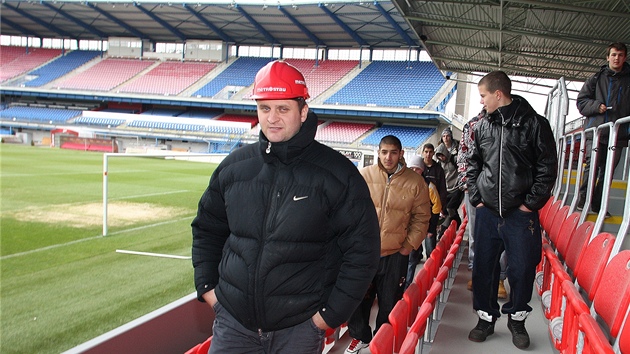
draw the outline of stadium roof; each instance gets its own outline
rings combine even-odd
[[[577,2],[570,0],[459,0],[429,1],[407,0],[337,1],[188,1],[84,1],[40,0],[32,1],[2,0],[0,15],[0,33],[6,35],[77,39],[105,39],[109,37],[137,37],[156,42],[183,42],[193,40],[219,40],[234,45],[330,48],[369,48],[374,49],[397,48],[426,49],[438,68],[445,72],[475,73],[501,69],[512,75],[539,78],[564,78],[568,80],[582,81],[604,63],[606,45],[615,41],[630,43],[630,0]]]

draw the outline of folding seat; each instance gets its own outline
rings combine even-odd
[[[585,221],[577,227],[571,238],[571,240],[567,247],[564,259],[567,272],[574,277],[581,260],[584,251],[589,243],[594,227],[594,223],[591,221]]]
[[[407,325],[411,326],[417,314],[420,305],[424,299],[424,296],[421,296],[419,287],[417,283],[413,282],[405,290],[403,294],[403,300],[407,303],[408,309],[408,316]],[[426,290],[425,295],[426,297]]]
[[[429,337],[427,330],[431,315],[433,312],[433,305],[430,303],[424,303],[420,308],[412,324],[411,325],[398,354],[413,354],[415,353],[422,354],[424,339]]]
[[[537,289],[539,294],[542,294],[550,288],[551,279],[550,258],[558,258],[563,259],[565,255],[569,240],[572,236],[579,221],[580,214],[576,212],[565,218],[559,229],[557,238],[555,241],[562,250],[558,249],[554,250],[548,243],[543,242],[541,266],[538,269],[536,283]]]
[[[553,196],[551,196],[542,208],[538,210],[539,218],[542,224],[542,220],[548,211],[550,207],[554,202],[554,200]]]
[[[563,223],[560,232],[556,246],[556,250],[561,260],[564,260],[566,257],[567,250],[572,238],[579,223],[580,216],[580,212],[574,212],[568,216]]]
[[[428,291],[432,284],[433,280],[430,275],[427,269],[423,266],[417,273],[414,278],[414,283],[418,286],[420,297],[420,304],[425,299]]]
[[[557,247],[557,243],[559,238],[560,231],[567,217],[570,207],[568,206],[563,206],[558,209],[553,218],[552,224],[550,225],[550,229],[548,229],[548,236],[551,243],[554,247]]]
[[[625,322],[621,330],[621,332],[619,336],[618,345],[619,351],[623,354],[630,354],[630,314],[628,314],[627,313]]]
[[[630,304],[630,250],[624,250],[615,255],[609,262],[605,268],[593,300],[593,309],[598,316],[605,322],[608,327],[609,333],[613,338],[617,338],[620,332],[621,326]]]
[[[540,221],[541,221],[541,226],[544,232],[548,233],[551,228],[553,220],[554,219],[557,212],[560,208],[562,206],[562,202],[561,200],[557,200],[550,206],[547,212]]]
[[[578,318],[579,330],[584,334],[583,339],[584,344],[583,345],[582,354],[614,354],[614,351],[607,338],[595,320],[590,314],[582,313]]]
[[[211,345],[212,337],[211,335],[210,337],[203,342],[196,345],[184,353],[187,354],[207,354]]]
[[[394,335],[394,331],[393,327],[388,323],[384,323],[379,329],[370,342],[369,347],[371,354],[393,354]]]
[[[607,326],[607,332],[612,338],[616,338],[619,333],[622,322],[630,304],[630,250],[622,251],[615,256],[606,264],[610,252],[608,244],[614,242],[614,236],[604,233],[595,237],[586,250],[584,263],[592,259],[588,253],[604,246],[604,268],[601,272],[596,260],[593,272],[584,272],[599,279],[594,285],[596,289],[593,297],[591,289],[583,289],[587,296],[586,300],[579,292],[577,287],[567,279],[562,282],[562,290],[566,299],[564,314],[550,322],[550,329],[558,349],[562,352],[566,350],[572,351],[576,347],[579,333],[578,317],[584,313],[590,316],[599,316]],[[591,310],[586,303],[592,301],[593,306]],[[594,247],[590,246],[595,243]]]
[[[435,259],[432,257],[428,258],[423,265],[423,266],[427,271],[430,282],[433,282],[436,276],[439,269],[439,264],[437,264]]]
[[[397,354],[407,333],[408,323],[409,311],[407,302],[401,299],[396,304],[391,311],[388,316],[388,320],[391,325],[393,329],[394,336],[393,349]]]
[[[428,330],[429,328],[428,334],[431,334],[430,330],[432,322],[439,320],[438,319],[439,304],[438,303],[439,297],[442,292],[443,286],[442,288],[442,283],[438,281],[434,281],[431,287],[428,292],[426,297],[423,303],[428,303],[432,305],[433,309],[433,313],[431,317],[431,320],[428,325]],[[430,336],[425,337],[425,341],[430,342],[433,340]]]
[[[587,296],[591,302],[594,297],[601,280],[615,240],[615,236],[609,233],[599,233],[594,239],[590,241],[584,253],[583,258],[576,276],[577,283]]]

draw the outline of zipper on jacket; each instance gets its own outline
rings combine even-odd
[[[268,145],[265,151],[268,155],[271,151],[271,142],[268,142]]]
[[[614,94],[612,91],[613,87],[613,82],[612,78],[609,78],[609,84],[607,92],[606,106],[608,107],[611,106],[611,96],[615,97],[614,96]],[[609,121],[608,113],[608,109],[606,109],[606,110],[604,113],[604,123],[605,123]]]
[[[254,310],[256,314],[255,321],[257,325],[261,325],[261,319],[265,318],[264,314],[262,310],[264,307],[264,302],[262,294],[259,294],[259,286],[258,279],[260,279],[259,272],[261,267],[260,266],[266,238],[273,229],[275,224],[275,220],[277,213],[279,201],[282,194],[282,190],[274,190],[270,196],[270,207],[267,212],[264,221],[264,234],[260,240],[257,257],[257,262],[254,279],[254,296],[257,301],[255,301],[255,308]],[[276,168],[271,185],[276,185],[277,168]],[[258,332],[262,337],[262,329],[258,328]],[[270,148],[271,142],[269,144],[268,150]]]
[[[501,116],[502,121],[501,122],[500,148],[499,153],[500,154],[499,159],[499,178],[498,189],[499,187],[498,194],[498,211],[500,216],[503,217],[502,214],[502,178],[503,156],[503,148],[504,132],[504,128],[505,120],[503,115],[499,109],[499,113]]]

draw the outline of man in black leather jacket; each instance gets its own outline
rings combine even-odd
[[[537,212],[549,198],[557,175],[557,156],[554,138],[548,121],[536,113],[524,98],[511,94],[511,81],[503,71],[494,71],[483,77],[478,84],[481,101],[487,113],[474,127],[474,146],[466,174],[471,204],[476,207],[475,238],[475,261],[473,267],[473,307],[479,317],[478,325],[468,334],[471,341],[481,342],[494,332],[494,324],[502,313],[508,315],[508,324],[514,345],[521,349],[527,348],[530,343],[524,320],[532,309],[528,304],[531,299],[536,266],[540,260],[541,250],[541,232]],[[499,258],[504,249],[508,260],[507,275],[511,289],[508,300],[499,311],[497,296],[500,269]]]
[[[212,306],[216,314],[213,330],[213,338],[209,353],[243,354],[247,353],[308,354],[322,353],[325,329],[338,327],[347,320],[362,300],[376,272],[380,257],[380,239],[378,218],[366,182],[352,163],[338,152],[315,141],[317,118],[309,109],[306,101],[309,97],[304,78],[296,68],[279,60],[268,64],[258,72],[254,85],[254,94],[261,131],[258,143],[245,146],[232,152],[216,168],[198,206],[198,213],[192,223],[192,257],[198,298]]]

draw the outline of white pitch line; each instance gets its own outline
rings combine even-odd
[[[193,216],[189,216],[183,218],[167,221],[157,223],[134,228],[119,231],[111,233],[107,236],[99,235],[82,239],[72,241],[60,244],[52,245],[40,248],[18,253],[8,255],[4,256],[0,256],[0,261],[3,260],[23,256],[28,255],[61,247],[68,246],[82,242],[103,238],[110,237],[114,235],[121,234],[138,230],[159,226],[171,223],[178,222],[186,220],[192,220]]]
[[[116,250],[116,253],[130,254],[135,255],[149,256],[156,257],[168,258],[183,259],[189,260],[192,257],[186,256],[172,255],[166,254],[162,254],[146,252],[135,251],[125,250]]]

